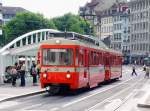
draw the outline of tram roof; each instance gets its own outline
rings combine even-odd
[[[72,32],[57,32],[53,33],[49,33],[49,38],[61,38],[59,37],[68,39],[73,40],[78,40],[84,42],[88,42],[95,45],[99,46],[99,41],[96,37],[88,35],[83,35],[78,33]]]
[[[49,33],[49,40],[44,43],[53,44],[55,44],[56,40],[60,40],[63,41],[63,44],[70,45],[68,44],[77,45],[87,46],[91,48],[94,48],[109,52],[111,53],[122,54],[121,52],[117,51],[114,50],[109,48],[101,41],[95,37],[90,35],[84,35],[73,32],[58,32],[54,33]]]
[[[60,38],[56,37],[58,38],[52,38],[44,42],[43,42],[46,46],[46,44],[49,45],[77,45],[87,47],[88,45],[89,48],[93,48],[98,49],[112,53],[115,53],[121,55],[119,54],[122,54],[117,51],[111,49],[105,46],[106,45],[102,42],[101,41],[99,46],[97,46],[87,42],[84,42],[77,40],[72,39],[72,40],[64,38],[58,37]]]

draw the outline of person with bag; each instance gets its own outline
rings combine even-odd
[[[37,84],[37,77],[36,66],[34,62],[31,67],[31,71],[30,72],[33,78],[33,86],[36,86]]]
[[[146,65],[144,63],[143,67],[143,71],[146,71]]]
[[[150,70],[148,66],[146,68],[145,77],[143,78],[149,78],[149,76]]]
[[[12,65],[11,69],[12,81],[12,86],[16,86],[17,73],[17,71],[14,65],[13,67]]]

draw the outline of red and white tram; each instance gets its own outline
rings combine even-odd
[[[87,38],[82,35],[74,33],[57,33],[53,34],[49,34],[54,37],[45,42],[41,44],[38,54],[38,60],[40,61],[41,67],[41,72],[40,76],[41,86],[43,88],[48,88],[51,93],[58,92],[60,88],[68,87],[68,88],[72,90],[86,87],[93,88],[91,87],[96,87],[99,83],[113,79],[117,79],[121,77],[122,75],[122,54],[120,53],[107,48],[101,43],[97,43],[91,39]]]

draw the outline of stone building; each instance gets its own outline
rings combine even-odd
[[[89,3],[88,3],[84,6],[79,8],[79,15],[86,20],[90,21],[90,22],[94,27],[94,31],[96,32],[96,36],[99,37],[100,37],[100,27],[98,23],[99,23],[98,20],[99,22],[98,17],[95,11],[96,4],[97,6],[99,4],[98,0],[93,0]]]
[[[150,57],[150,9],[150,0],[131,0],[129,5],[131,10],[130,17],[130,24],[131,28],[130,41],[131,59],[131,62],[143,63],[145,58]]]
[[[102,40],[107,37],[109,37],[111,39],[113,36],[113,13],[114,15],[117,11],[117,9],[118,8],[114,7],[114,4],[113,6],[106,10],[99,12],[100,13],[101,23],[101,40]]]
[[[106,0],[108,1],[104,0],[93,0],[89,3],[87,3],[84,7],[80,7],[79,11],[79,15],[85,19],[91,21],[92,24],[94,25],[97,38],[98,37],[102,40],[107,37],[108,38],[112,37],[113,33],[113,14],[117,12],[117,7],[114,7],[114,4],[117,3],[127,2],[127,0]]]
[[[128,5],[127,3],[120,3],[116,5],[116,9],[117,9],[115,13],[113,15],[113,35],[111,39],[111,48],[112,48],[119,51],[123,53],[125,62],[128,63],[129,63],[130,50],[129,43],[130,42],[129,37],[129,13],[130,15]]]

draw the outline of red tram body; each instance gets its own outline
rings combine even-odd
[[[40,76],[41,86],[43,88],[50,87],[51,90],[62,88],[65,86],[69,87],[69,89],[78,89],[86,87],[93,88],[91,87],[96,87],[99,83],[113,79],[119,79],[122,75],[122,54],[112,50],[108,49],[104,49],[101,45],[97,46],[90,43],[85,43],[78,40],[71,40],[63,38],[53,38],[44,43],[42,43],[39,49],[38,56],[38,60],[40,61],[41,67],[41,72]]]

